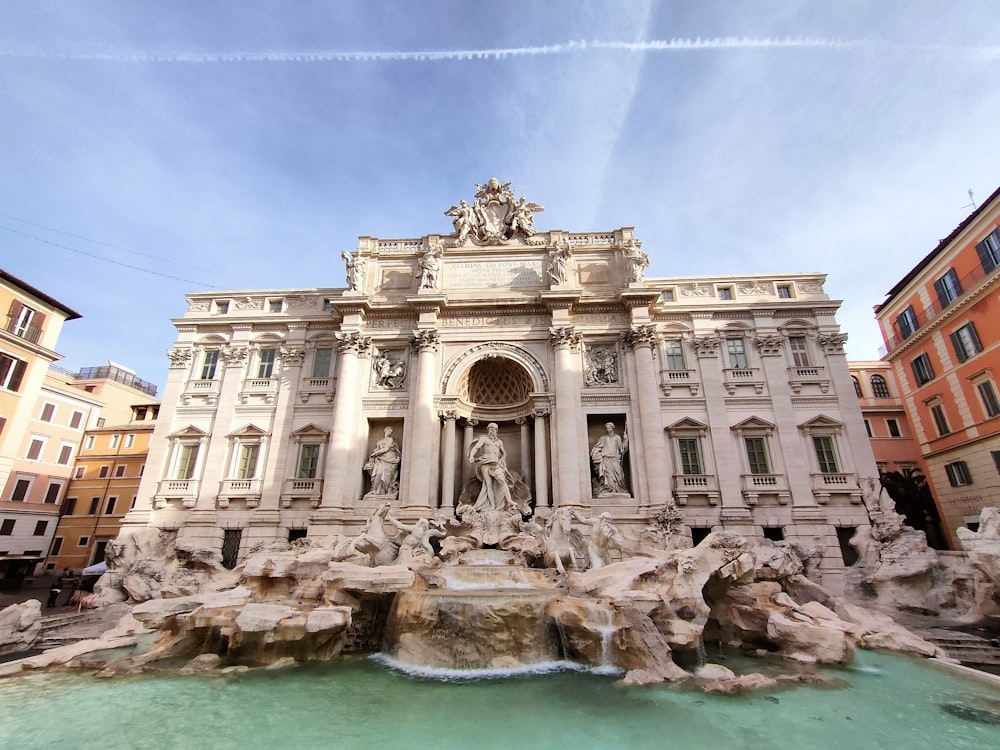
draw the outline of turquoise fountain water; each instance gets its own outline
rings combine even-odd
[[[501,679],[433,680],[394,671],[368,658],[270,671],[264,670],[225,676],[150,676],[104,680],[78,674],[40,674],[0,681],[0,748],[18,750],[53,748],[95,749],[248,748],[411,748],[532,748],[614,748],[645,749],[720,747],[744,749],[905,748],[909,750],[1000,749],[1000,722],[1000,690],[943,672],[918,661],[861,651],[853,668],[822,670],[839,679],[836,687],[799,686],[728,697],[705,694],[684,686],[615,687],[615,677],[569,671]],[[761,669],[761,659],[746,665],[731,657],[726,664],[741,671]]]

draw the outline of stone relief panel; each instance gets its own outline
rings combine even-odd
[[[407,368],[406,351],[378,350],[372,362],[372,373],[371,384],[373,390],[400,390],[406,385]]]
[[[611,345],[599,345],[586,348],[584,355],[584,382],[589,387],[620,385],[619,370],[619,355],[617,346]]]

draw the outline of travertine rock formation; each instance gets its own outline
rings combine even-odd
[[[22,603],[13,604],[0,611],[0,655],[28,650],[34,645],[40,636],[41,628],[41,602],[33,599]]]

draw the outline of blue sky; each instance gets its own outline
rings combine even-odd
[[[70,370],[115,360],[162,386],[185,292],[344,285],[342,250],[356,247],[356,236],[411,237],[452,231],[445,210],[494,174],[547,209],[535,219],[537,229],[600,230],[633,225],[652,261],[648,276],[813,271],[829,273],[827,292],[845,302],[839,317],[852,359],[877,358],[881,340],[871,312],[889,288],[971,211],[969,189],[979,202],[1000,185],[1000,3],[990,1],[686,2],[405,2],[62,0],[0,1],[0,266],[85,315],[64,327],[58,348]]]

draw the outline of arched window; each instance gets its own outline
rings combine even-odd
[[[871,376],[871,385],[875,397],[880,398],[886,398],[890,397],[887,383],[884,377],[878,374],[876,374]]]
[[[857,397],[862,399],[863,395],[859,380],[857,376],[851,376],[853,382]]]

